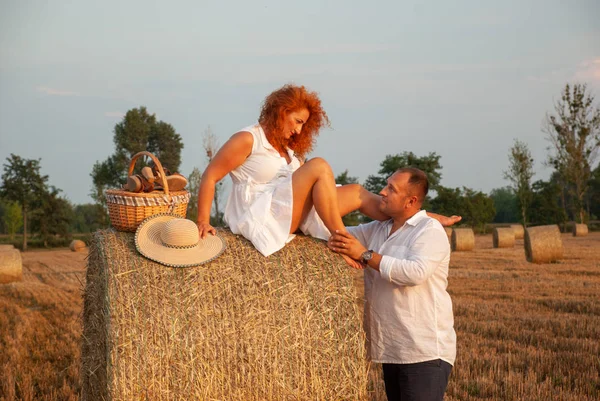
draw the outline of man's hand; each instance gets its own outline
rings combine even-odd
[[[335,252],[341,254],[349,265],[354,268],[361,269],[365,267],[358,261],[361,257],[363,252],[368,251],[357,239],[347,232],[336,231],[329,239],[327,244],[330,249]]]

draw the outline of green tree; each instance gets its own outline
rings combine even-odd
[[[358,211],[354,211],[342,217],[343,222],[345,226],[355,226],[361,223],[363,219],[362,218],[362,214]],[[344,185],[353,184],[358,184],[358,177],[349,176],[349,172],[350,171],[346,170],[338,175],[335,179],[336,184]]]
[[[14,240],[14,237],[18,230],[22,228],[23,224],[23,217],[20,205],[16,202],[5,202],[2,208],[3,210],[3,222],[4,228],[9,237],[11,241]]]
[[[428,177],[430,185],[430,189],[437,190],[440,184],[441,178],[441,173],[440,156],[433,152],[426,156],[419,157],[411,152],[404,152],[401,154],[391,155],[387,155],[380,165],[381,167],[377,175],[371,175],[367,177],[364,187],[371,192],[378,193],[385,187],[387,178],[400,168],[407,167],[414,167],[418,168],[426,173]]]
[[[492,222],[496,214],[493,200],[487,195],[479,191],[475,191],[469,188],[463,187],[463,203],[462,207],[463,211],[462,215],[464,223],[469,225],[480,232],[484,232],[485,226],[488,223]]]
[[[116,151],[103,162],[96,162],[91,173],[93,184],[91,196],[99,205],[105,206],[104,193],[106,189],[120,187],[126,180],[130,159],[138,152],[147,150],[157,156],[163,166],[173,172],[178,171],[181,161],[181,152],[183,145],[181,138],[170,124],[157,120],[155,114],[149,114],[144,106],[128,111],[121,122],[115,125],[113,139]],[[134,171],[139,171],[140,167],[144,162],[140,160]]]
[[[458,188],[449,188],[441,186],[438,186],[437,191],[437,196],[431,200],[431,210],[433,210],[437,213],[448,216],[455,215],[463,215],[463,200],[461,190]],[[464,222],[464,215],[463,217],[463,224]]]
[[[87,204],[81,204],[73,206],[73,218],[71,224],[70,231],[74,233],[91,233],[106,226],[104,221],[103,210],[96,204],[89,203]]]
[[[462,216],[461,224],[470,226],[476,230],[483,232],[486,223],[490,223],[494,219],[496,212],[492,198],[479,191],[475,191],[466,187],[462,189],[456,188],[447,188],[439,186],[437,192],[437,197],[431,200],[432,209],[437,213],[445,215],[450,215],[457,214]]]
[[[534,175],[533,170],[533,159],[527,144],[515,139],[514,144],[509,153],[509,169],[504,172],[504,178],[512,183],[512,187],[517,197],[521,217],[521,221],[524,226],[527,226],[527,211],[532,200],[531,179]]]
[[[495,188],[490,193],[490,197],[493,201],[496,212],[493,222],[496,223],[506,223],[518,221],[519,217],[518,203],[516,195],[514,191],[511,187]]]
[[[47,186],[48,176],[40,174],[40,159],[25,159],[11,153],[11,156],[7,158],[7,162],[4,166],[4,172],[2,176],[3,183],[0,189],[0,194],[4,199],[20,203],[23,220],[23,243],[22,247],[23,251],[27,251],[27,229],[28,217],[30,212],[39,200],[47,191]]]
[[[198,214],[198,193],[201,180],[202,172],[196,167],[194,167],[191,174],[188,177],[188,189],[190,193],[190,199],[187,210],[187,218],[195,222],[196,222]]]
[[[552,178],[557,178],[555,172],[549,181],[538,180],[532,184],[533,196],[531,207],[531,221],[537,224],[555,224],[566,223],[567,217],[566,210],[563,204],[563,189],[560,181]]]
[[[569,190],[574,202],[572,211],[579,222],[585,222],[585,210],[584,203],[591,175],[591,169],[600,146],[600,108],[594,107],[594,97],[587,92],[586,84],[574,84],[572,88],[568,83],[562,92],[561,99],[556,102],[554,109],[556,115],[547,114],[543,130],[546,134],[550,144],[547,164],[553,166],[566,182],[570,183]]]
[[[39,233],[40,237],[44,243],[45,248],[49,246],[49,241],[52,237],[57,236],[68,238],[70,237],[69,229],[73,220],[73,210],[71,205],[66,199],[59,196],[61,190],[52,186],[37,199],[34,210],[32,214],[32,227],[35,232]]]

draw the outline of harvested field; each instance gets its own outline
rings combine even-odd
[[[562,234],[564,257],[559,263],[538,265],[525,262],[523,240],[517,240],[514,248],[493,249],[491,235],[476,236],[474,252],[457,252],[452,255],[449,288],[454,302],[455,322],[458,338],[458,358],[451,377],[447,396],[447,400],[544,400],[589,401],[600,399],[600,344],[600,233],[592,232],[586,237],[574,237],[570,234]],[[66,248],[53,251],[36,251],[23,253],[23,282],[0,285],[0,359],[0,400],[77,400],[80,391],[79,376],[82,297],[81,292],[85,275],[85,252],[72,252]],[[372,387],[372,400],[383,400],[381,382]],[[362,291],[362,275],[356,271],[355,278],[358,289]]]

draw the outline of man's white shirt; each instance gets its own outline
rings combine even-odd
[[[368,267],[364,272],[365,298],[365,328],[367,336],[367,348],[372,362],[406,364],[438,359],[454,364],[456,353],[456,338],[451,299],[447,291],[450,248],[447,235],[439,222],[429,216],[422,210],[407,220],[405,224],[390,236],[393,221],[375,222],[347,228],[365,247],[383,256],[380,263],[380,272]]]

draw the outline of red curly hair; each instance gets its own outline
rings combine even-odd
[[[330,125],[327,115],[323,108],[317,93],[309,91],[303,86],[298,86],[291,84],[287,84],[276,90],[266,97],[262,106],[259,121],[266,134],[268,139],[276,149],[283,150],[287,147],[291,149],[301,158],[311,151],[321,128]],[[300,135],[295,135],[288,140],[283,137],[283,124],[286,113],[297,111],[303,108],[309,110],[309,117],[303,126],[302,131]]]

